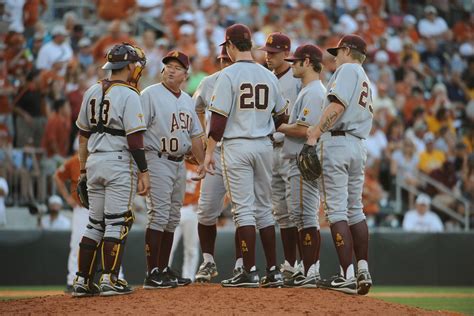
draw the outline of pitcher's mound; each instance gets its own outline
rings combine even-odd
[[[348,314],[373,315],[379,314],[388,315],[440,315],[440,313],[388,302],[364,296],[353,296],[331,291],[316,289],[228,289],[216,284],[194,284],[189,286],[174,289],[154,290],[145,290],[138,288],[130,295],[107,297],[73,298],[69,295],[55,295],[51,296],[0,302],[0,314],[16,315],[21,314],[72,314],[93,315],[98,314],[119,315],[127,314],[140,315],[153,315],[157,314],[172,315],[198,314],[205,315],[213,314],[230,315],[250,314],[271,315],[307,314],[342,315]]]

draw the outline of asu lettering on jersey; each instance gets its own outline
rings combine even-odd
[[[202,129],[197,116],[192,98],[187,94],[183,92],[178,96],[174,94],[161,83],[150,86],[143,90],[141,97],[142,104],[144,111],[146,126],[150,128],[144,136],[145,151],[155,151],[177,156],[185,155],[191,148],[192,142],[192,138],[199,137],[203,135]]]

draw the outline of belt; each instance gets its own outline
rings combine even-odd
[[[284,142],[277,142],[273,141],[273,148],[279,148],[283,146]]]
[[[166,157],[166,159],[171,160],[169,161],[180,162],[184,160],[184,155],[180,156],[174,156],[168,155],[158,152],[158,156],[159,158]]]
[[[344,131],[330,131],[331,136],[335,137],[336,136],[346,136],[346,132]]]

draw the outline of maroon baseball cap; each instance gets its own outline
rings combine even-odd
[[[230,58],[227,52],[226,47],[225,45],[221,47],[221,52],[219,56],[218,55],[217,59],[230,59]]]
[[[354,49],[365,55],[367,54],[367,44],[360,36],[353,34],[350,35],[345,35],[339,42],[337,47],[333,48],[328,48],[327,50],[331,55],[336,56],[337,56],[337,50],[340,48],[348,47],[346,48]]]
[[[270,34],[267,38],[265,46],[259,48],[259,50],[261,50],[272,53],[276,53],[284,51],[289,51],[291,48],[291,43],[290,38],[286,35],[280,32],[275,32]]]
[[[300,46],[299,46],[293,54],[289,57],[284,59],[286,61],[292,62],[298,60],[303,60],[306,58],[308,58],[315,61],[321,62],[323,54],[321,49],[318,46],[310,44],[305,44]]]
[[[188,56],[181,52],[176,50],[171,50],[173,51],[168,52],[166,56],[162,59],[162,63],[166,65],[169,61],[173,59],[179,62],[185,69],[189,69],[189,66],[190,62]]]
[[[226,29],[225,36],[225,41],[218,46],[222,46],[224,45],[229,41],[234,42],[232,43],[247,41],[251,41],[251,32],[249,28],[245,25],[243,24],[234,24]]]

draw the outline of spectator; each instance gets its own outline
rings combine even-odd
[[[43,70],[50,70],[55,62],[63,62],[63,66],[60,72],[60,75],[64,76],[66,72],[66,68],[67,64],[71,61],[73,57],[73,53],[72,49],[70,45],[66,40],[69,35],[64,26],[60,25],[53,26],[52,33],[53,40],[43,45],[38,53],[38,57],[36,63],[36,68]]]
[[[442,151],[435,149],[434,144],[436,139],[434,135],[430,131],[424,135],[423,139],[426,146],[426,150],[421,153],[419,157],[419,164],[418,166],[419,170],[423,172],[428,175],[433,171],[437,169],[441,168],[446,159],[446,155]]]
[[[78,44],[78,48],[79,50],[77,56],[78,61],[81,68],[85,69],[94,63],[94,58],[92,54],[92,48],[91,44],[92,44],[90,39],[86,37],[84,37],[79,40]]]
[[[114,20],[109,24],[108,29],[108,33],[99,38],[93,48],[92,54],[95,62],[102,61],[108,50],[116,44],[124,42],[129,43],[135,46],[135,41],[128,35],[129,27],[125,23],[118,20]],[[101,2],[108,2],[106,1],[98,1]]]
[[[41,229],[53,231],[64,230],[71,230],[71,222],[67,217],[60,213],[60,211],[63,205],[62,199],[56,195],[52,195],[48,200],[48,214],[38,217],[38,227]]]
[[[405,138],[403,142],[402,148],[393,152],[390,163],[390,173],[395,181],[398,176],[403,184],[410,187],[415,188],[417,187],[419,183],[417,175],[418,173],[418,167],[419,161],[418,156],[416,153],[416,148],[412,141],[408,138]],[[408,205],[412,206],[414,201],[414,195],[410,192],[408,195]]]
[[[448,63],[443,51],[439,48],[438,43],[434,38],[430,38],[426,40],[426,51],[422,52],[420,56],[422,62],[424,66],[424,73],[430,77],[436,79],[441,82],[448,74],[447,69]]]
[[[419,32],[421,36],[427,38],[431,38],[435,40],[441,40],[439,39],[449,40],[451,35],[450,31],[446,22],[443,18],[438,16],[436,8],[433,6],[429,5],[424,8],[425,17],[419,21],[418,28]]]
[[[109,0],[95,0],[96,4],[97,14],[100,19],[107,22],[110,22],[114,20],[128,20],[134,15],[138,8],[136,0],[114,0],[112,4]]]
[[[10,30],[5,39],[5,43],[7,44],[7,48],[5,51],[4,56],[8,69],[8,73],[15,76],[20,77],[29,72],[32,68],[33,57],[30,52],[25,46],[25,39],[22,33],[18,30]]]
[[[362,197],[362,201],[364,206],[364,213],[367,217],[367,222],[369,227],[375,226],[375,216],[379,213],[380,209],[380,200],[382,200],[385,194],[381,185],[377,179],[378,177],[378,168],[374,165],[370,165],[365,170],[365,177]]]
[[[438,215],[430,210],[431,198],[427,195],[422,193],[417,197],[416,201],[415,210],[409,210],[405,215],[403,221],[403,230],[411,232],[443,232],[443,225]]]
[[[11,105],[12,98],[16,91],[16,89],[10,81],[10,77],[8,75],[8,70],[7,65],[5,61],[5,45],[2,43],[0,43],[0,125],[5,127],[10,138],[14,137],[14,130],[12,112],[12,103]]]
[[[40,16],[46,11],[48,6],[46,0],[27,0],[23,8],[23,21],[25,29],[25,36],[28,38],[32,37],[34,33],[34,27],[39,20]]]
[[[146,67],[142,73],[142,76],[140,82],[140,86],[144,88],[159,81],[161,73],[163,66],[161,60],[164,56],[162,52],[157,46],[156,35],[154,31],[150,29],[143,31],[141,45],[141,47],[144,51],[147,59]]]
[[[446,159],[441,168],[436,169],[429,174],[432,179],[442,184],[448,188],[448,189],[453,190],[457,182],[457,180],[454,163]],[[428,185],[426,189],[426,193],[433,197],[434,204],[440,204],[452,208],[454,207],[455,198],[452,194],[448,194],[444,192],[439,190],[435,187]]]
[[[0,228],[6,226],[6,219],[5,200],[9,193],[8,184],[1,169],[0,170]]]

